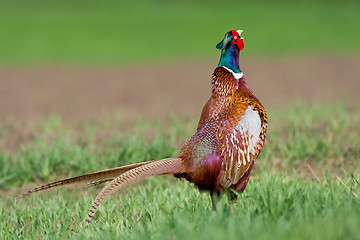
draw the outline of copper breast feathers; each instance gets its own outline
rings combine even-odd
[[[267,125],[267,117],[265,109],[250,89],[244,78],[236,79],[233,74],[223,69],[220,72],[215,70],[213,81],[213,94],[209,102],[216,103],[217,106],[209,106],[212,108],[209,112],[208,117],[215,120],[217,127],[216,138],[220,141],[219,150],[222,161],[222,168],[223,172],[219,184],[222,188],[228,188],[237,184],[243,175],[248,171],[251,164],[257,157],[261,150],[264,143]]]

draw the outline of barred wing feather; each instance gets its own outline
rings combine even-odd
[[[237,183],[248,169],[252,162],[257,156],[257,146],[259,142],[261,129],[261,121],[260,116],[257,110],[254,110],[249,106],[246,110],[244,115],[235,127],[225,133],[221,140],[222,142],[221,155],[223,159],[223,165],[224,173],[221,178],[220,183],[223,187],[227,188]]]

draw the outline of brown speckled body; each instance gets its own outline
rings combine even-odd
[[[232,73],[225,68],[221,67],[217,67],[214,72],[212,80],[212,93],[211,97],[205,105],[202,111],[196,134],[186,142],[178,157],[184,159],[188,166],[192,171],[185,173],[174,175],[177,177],[183,177],[192,182],[201,190],[206,190],[218,192],[222,192],[224,188],[231,188],[239,192],[243,191],[247,185],[254,162],[261,150],[264,144],[267,126],[267,115],[265,109],[246,83],[245,78],[236,79]],[[258,112],[261,120],[261,130],[258,143],[255,147],[256,151],[249,156],[251,160],[237,169],[234,166],[228,176],[237,175],[238,180],[230,185],[223,181],[223,176],[230,167],[225,167],[231,163],[226,163],[225,157],[229,148],[226,147],[226,136],[231,134],[242,119],[249,106]],[[237,148],[244,149],[248,147],[245,143],[246,141],[239,136],[239,140],[233,148]]]

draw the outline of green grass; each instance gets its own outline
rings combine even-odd
[[[311,106],[299,103],[283,109],[269,109],[270,122],[267,142],[259,158],[247,189],[235,203],[233,213],[226,198],[221,198],[217,212],[211,211],[210,197],[205,193],[200,193],[190,184],[185,181],[165,176],[151,178],[116,194],[103,204],[88,229],[84,229],[84,219],[99,189],[93,188],[86,191],[72,187],[35,194],[15,202],[14,197],[25,189],[35,185],[65,177],[139,161],[175,156],[182,142],[193,133],[196,123],[174,117],[163,123],[146,122],[140,119],[131,126],[124,127],[121,118],[108,116],[101,122],[73,127],[64,125],[58,117],[25,126],[12,122],[4,123],[0,128],[0,139],[8,139],[13,142],[12,148],[5,148],[7,142],[2,142],[0,157],[0,211],[2,218],[0,225],[0,239],[91,239],[95,238],[108,239],[304,239],[359,239],[360,211],[360,171],[360,140],[358,136],[360,128],[360,108],[341,104],[319,104]],[[17,134],[24,136],[14,143],[10,137]]]
[[[118,64],[164,61],[171,59],[204,58],[218,56],[215,46],[222,38],[227,30],[240,28],[245,30],[247,56],[265,55],[312,54],[322,53],[331,54],[358,54],[360,49],[360,14],[360,1],[285,1],[281,0],[273,1],[181,1],[177,2],[140,0],[135,2],[129,1],[55,1],[36,0],[32,1],[10,0],[2,0],[0,11],[0,64],[36,64],[53,63]]]
[[[199,235],[203,239],[237,239],[241,238],[268,239],[358,239],[360,219],[359,199],[353,196],[340,182],[332,181],[325,183],[277,175],[263,174],[259,180],[253,180],[247,190],[234,205],[234,212],[232,212],[225,198],[219,203],[217,212],[212,212],[208,195],[200,193],[190,185],[182,181],[172,180],[163,177],[157,180],[149,180],[145,185],[131,188],[127,195],[120,198],[118,194],[102,205],[89,229],[84,229],[84,220],[94,196],[88,195],[76,197],[77,193],[67,193],[63,191],[51,196],[33,196],[25,201],[4,203],[0,203],[2,215],[7,217],[0,224],[2,229],[0,235],[1,239],[10,239],[16,236],[20,238],[33,239],[45,238],[54,239],[67,239],[71,238],[80,239],[94,238],[109,239],[199,239]],[[350,181],[345,182],[350,185]]]

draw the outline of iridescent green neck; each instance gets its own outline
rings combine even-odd
[[[240,73],[241,71],[239,67],[239,50],[235,45],[231,44],[229,48],[222,48],[221,51],[221,57],[218,66],[222,66],[226,67],[230,69],[235,73]]]

